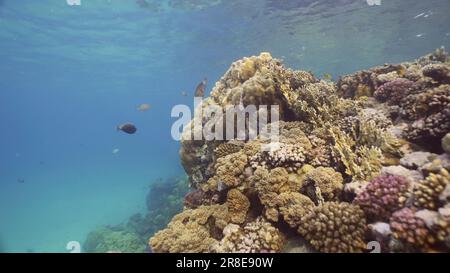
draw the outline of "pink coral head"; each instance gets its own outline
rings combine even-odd
[[[371,180],[359,195],[357,195],[353,203],[361,207],[370,222],[378,220],[387,220],[395,210],[399,209],[401,205],[399,200],[409,189],[410,182],[403,176],[395,175],[381,175]]]
[[[402,98],[408,95],[410,91],[416,88],[416,83],[407,79],[402,78],[398,78],[391,81],[385,83],[376,89],[374,93],[374,97],[378,100],[382,102],[386,102],[386,101],[390,104],[396,104],[400,102]]]

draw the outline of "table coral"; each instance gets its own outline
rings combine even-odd
[[[362,252],[365,248],[365,240],[366,224],[363,211],[357,206],[347,203],[327,202],[322,205],[313,208],[313,210],[304,217],[297,231],[315,248],[321,252]]]

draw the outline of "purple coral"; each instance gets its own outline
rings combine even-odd
[[[376,89],[374,93],[374,97],[378,100],[382,102],[387,102],[392,105],[394,104],[398,104],[404,97],[408,95],[411,90],[415,89],[416,83],[407,79],[402,78],[398,78],[391,81],[385,83]]]
[[[428,246],[434,242],[433,237],[431,233],[427,227],[425,222],[421,219],[415,216],[416,211],[415,209],[406,207],[398,211],[394,212],[390,220],[390,226],[392,231],[395,238],[413,247],[418,249],[422,249]]]
[[[363,211],[365,212],[366,216],[370,222],[386,220],[391,216],[391,213],[398,209],[401,205],[399,199],[406,194],[409,188],[409,182],[405,177],[396,175],[381,175],[371,180],[360,194],[357,195],[353,203],[360,206]]]

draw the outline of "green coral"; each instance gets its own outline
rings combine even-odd
[[[121,230],[117,231],[113,229],[105,227],[102,227],[88,234],[87,238],[83,246],[85,251],[91,253],[105,253],[110,252],[133,253],[143,253],[147,251],[145,240],[142,240],[137,234]]]

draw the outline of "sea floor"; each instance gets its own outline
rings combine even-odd
[[[79,241],[82,245],[87,234],[98,226],[121,223],[134,213],[145,211],[145,199],[150,183],[173,172],[173,168],[153,166],[152,170],[134,170],[130,168],[125,170],[119,170],[102,174],[97,171],[99,167],[93,167],[91,171],[86,171],[81,175],[76,171],[59,170],[55,172],[34,176],[32,182],[27,183],[17,183],[1,192],[0,205],[1,224],[0,229],[0,244],[5,252],[68,252],[65,247],[69,241]]]

